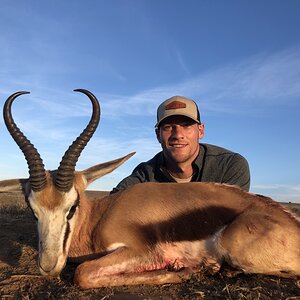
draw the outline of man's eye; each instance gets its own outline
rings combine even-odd
[[[167,124],[162,126],[163,131],[171,131],[172,130],[172,126]]]

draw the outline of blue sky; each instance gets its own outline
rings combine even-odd
[[[240,153],[246,157],[250,165],[252,181],[251,191],[271,196],[280,201],[300,202],[300,160],[299,156],[300,102],[300,0],[207,1],[195,0],[180,1],[168,0],[114,0],[110,1],[94,0],[42,1],[2,0],[0,14],[0,97],[3,104],[9,95],[21,89],[32,93],[21,97],[13,104],[13,113],[16,123],[38,149],[47,169],[56,169],[66,149],[87,124],[91,110],[90,101],[83,95],[72,91],[77,88],[86,88],[100,99],[102,111],[100,124],[93,138],[83,152],[77,165],[78,170],[137,151],[136,155],[117,170],[94,183],[90,188],[110,190],[140,162],[150,159],[160,148],[154,133],[156,109],[160,102],[174,95],[183,95],[197,101],[206,130],[203,142],[215,144]],[[2,119],[0,125],[0,179],[27,177],[28,173],[26,162],[21,152],[7,132]]]

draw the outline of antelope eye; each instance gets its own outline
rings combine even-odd
[[[73,205],[69,211],[68,216],[67,214],[67,219],[70,220],[73,216],[76,211],[76,210],[78,206],[79,205]]]

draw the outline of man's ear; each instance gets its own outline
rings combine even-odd
[[[198,135],[199,139],[202,139],[204,136],[204,124],[202,123],[200,124],[198,124],[199,134]]]
[[[160,136],[160,132],[159,128],[157,128],[155,129],[156,137],[159,143],[161,143]]]

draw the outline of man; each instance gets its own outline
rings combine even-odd
[[[230,184],[238,186],[244,190],[249,191],[250,183],[250,173],[248,164],[245,158],[239,154],[214,145],[199,143],[199,140],[203,138],[204,134],[204,125],[200,120],[200,115],[197,105],[193,100],[180,96],[175,96],[166,100],[158,107],[157,114],[157,122],[155,127],[156,137],[162,147],[162,151],[157,154],[151,159],[138,165],[133,171],[131,175],[123,179],[112,192],[116,192],[136,183],[147,182],[188,182],[192,181],[201,182],[217,182]]]

